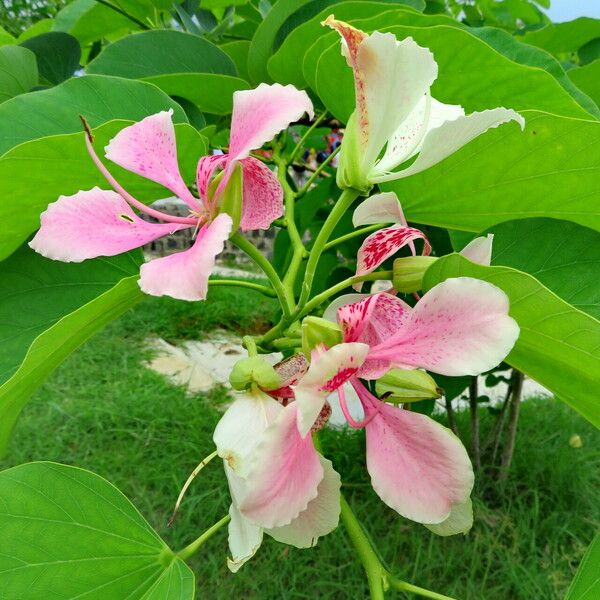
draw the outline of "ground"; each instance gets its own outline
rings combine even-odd
[[[144,359],[143,342],[147,336],[160,336],[171,341],[197,338],[216,327],[261,331],[275,314],[275,305],[248,290],[211,289],[212,302],[200,305],[150,298],[83,346],[45,383],[23,413],[2,468],[32,460],[52,460],[92,469],[118,486],[174,549],[180,549],[227,512],[229,499],[221,464],[214,460],[195,482],[172,529],[165,526],[182,483],[201,458],[213,450],[211,434],[227,396],[224,389],[191,396],[141,365]],[[343,491],[380,550],[382,558],[397,575],[413,583],[464,600],[548,600],[562,598],[587,545],[600,525],[600,468],[597,450],[600,434],[569,408],[554,399],[529,400],[523,405],[514,464],[508,481],[502,489],[485,479],[479,481],[475,493],[475,526],[467,537],[439,538],[424,528],[399,517],[380,502],[370,488],[364,465],[364,438],[360,433],[326,432],[323,440],[325,453],[333,459],[345,483]],[[303,599],[359,600],[368,597],[363,574],[341,527],[311,550],[290,549],[268,538],[253,561],[233,576],[225,565],[226,532],[219,532],[192,561],[198,584],[198,597],[204,600],[272,600]],[[584,445],[573,449],[568,442],[572,434],[579,434]],[[466,415],[458,415],[464,439],[468,439]],[[486,410],[482,409],[483,433],[491,426]],[[389,592],[390,598],[402,598],[401,594]]]

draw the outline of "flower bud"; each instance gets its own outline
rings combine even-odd
[[[411,256],[409,257],[402,257],[395,260],[393,266],[393,286],[395,290],[404,293],[410,293],[418,291],[422,289],[422,282],[425,271],[438,259],[436,257],[426,256]]]
[[[338,164],[336,180],[338,187],[342,189],[353,188],[367,195],[373,186],[369,181],[368,176],[372,165],[365,165],[363,160],[364,154],[364,148],[361,147],[359,131],[356,123],[357,115],[355,111],[351,116],[344,131],[344,136]]]
[[[232,232],[236,232],[241,221],[243,197],[243,172],[241,164],[238,163],[234,168],[224,188],[220,190],[216,203],[216,210],[217,214],[226,213],[232,218],[233,223]],[[208,189],[208,194],[209,202],[213,202],[222,180],[225,171],[221,171],[218,175],[213,178]]]
[[[376,382],[376,392],[381,397],[385,396],[385,400],[394,404],[413,402],[428,399],[441,397],[442,393],[434,380],[427,372],[420,370],[406,370],[395,368],[389,371]]]
[[[236,390],[246,390],[255,384],[262,389],[267,390],[276,389],[280,387],[282,383],[281,379],[273,367],[262,358],[257,356],[239,360],[234,366],[230,374],[229,379],[232,388]]]
[[[302,321],[302,346],[304,354],[310,358],[311,351],[318,345],[323,344],[328,348],[332,347],[342,342],[342,332],[338,325],[320,317],[308,316]]]

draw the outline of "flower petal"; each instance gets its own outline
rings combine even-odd
[[[460,504],[456,504],[452,506],[450,514],[446,520],[438,524],[425,524],[425,526],[437,535],[444,536],[448,536],[455,535],[460,533],[465,534],[471,529],[473,522],[473,511],[470,497],[466,502]]]
[[[460,254],[469,260],[476,263],[487,266],[491,265],[492,249],[494,234],[488,234],[485,236],[477,237],[470,242],[461,250]]]
[[[371,294],[359,293],[351,293],[349,294],[342,295],[334,299],[331,303],[325,310],[323,314],[323,318],[332,322],[336,323],[338,322],[337,318],[338,310],[345,306],[359,302],[369,297]]]
[[[324,471],[324,476],[317,489],[317,497],[310,501],[306,509],[302,512],[288,525],[281,527],[266,530],[275,540],[301,548],[308,548],[316,545],[318,538],[326,535],[337,528],[339,522],[340,508],[340,494],[341,482],[339,474],[335,471],[331,462],[319,455],[319,459]]]
[[[150,116],[130,126],[124,128],[113,138],[105,148],[106,157],[113,162],[128,170],[160,184],[170,190],[194,209],[199,209],[199,204],[196,198],[191,194],[181,176],[177,160],[177,152],[174,125],[171,118],[173,111],[171,109]]]
[[[229,160],[229,154],[217,154],[201,157],[198,162],[196,176],[196,181],[199,194],[207,208],[209,207],[208,194],[209,185],[215,170],[220,167],[224,167]]]
[[[400,368],[420,367],[433,372],[451,376],[480,374],[499,364],[511,350],[519,335],[519,325],[508,315],[509,305],[508,297],[502,290],[492,284],[472,278],[461,277],[449,279],[437,285],[426,293],[416,305],[400,329],[386,341],[372,349],[369,358],[387,359]]]
[[[300,119],[305,112],[312,119],[314,115],[312,103],[306,92],[297,89],[291,85],[283,86],[279,84],[268,85],[262,82],[258,87],[252,90],[236,91],[233,96],[233,107],[229,153],[232,159],[240,160],[248,156],[251,150],[260,148],[291,123]]]
[[[256,229],[268,229],[272,222],[283,215],[283,190],[275,174],[261,161],[252,157],[249,157],[241,161],[243,170],[243,203],[241,225],[241,229],[245,231]]]
[[[353,216],[353,223],[354,227],[383,223],[389,223],[400,224],[406,226],[407,224],[396,193],[392,192],[385,192],[371,196],[362,202],[355,210]]]
[[[373,182],[389,181],[409,176],[423,171],[440,162],[489,129],[514,120],[524,129],[524,118],[514,110],[502,108],[493,109],[477,112],[451,120],[443,122],[440,126],[429,131],[425,137],[419,154],[415,161],[406,169],[386,175],[378,175],[372,178]]]
[[[474,483],[472,467],[467,453],[461,442],[451,431],[425,415],[396,407],[382,402],[370,395],[360,383],[355,387],[363,404],[368,422],[366,426],[367,466],[373,487],[382,500],[401,515],[412,520],[424,523],[443,523],[449,516],[453,506],[467,502]]]
[[[306,436],[312,427],[320,413],[328,396],[356,374],[366,358],[369,348],[366,344],[356,343],[341,343],[314,357],[307,372],[293,389],[298,407],[298,428],[302,437]]]
[[[222,250],[232,228],[232,221],[228,214],[220,214],[215,220],[201,228],[192,247],[188,250],[153,260],[142,265],[140,272],[141,276],[140,287],[145,293],[156,296],[167,295],[177,299],[193,301],[206,299],[208,285],[208,279],[214,266],[216,257]]]
[[[410,114],[428,90],[437,76],[437,65],[430,51],[417,45],[410,36],[399,42],[393,34],[376,32],[368,36],[352,27],[329,16],[325,23],[338,31],[343,38],[343,52],[354,72],[356,100],[356,123],[360,132],[358,142],[362,155],[362,171],[368,172],[373,167],[381,150],[392,135]]]
[[[363,242],[357,254],[357,265],[356,276],[364,275],[372,272],[387,259],[400,250],[403,246],[408,245],[418,239],[424,239],[424,244],[423,255],[427,255],[431,252],[431,247],[424,233],[415,228],[398,225],[394,225],[389,227],[380,229],[367,237]],[[358,292],[362,287],[362,282],[353,286]]]
[[[47,209],[41,216],[41,228],[29,244],[32,249],[48,258],[68,262],[77,262],[99,256],[113,256],[141,246],[151,241],[179,230],[189,228],[191,225],[166,223],[162,224],[149,223],[139,218],[121,196],[114,192],[94,188],[88,191],[81,191],[71,196],[62,196],[55,202],[50,204]]]
[[[247,493],[240,505],[241,513],[253,522],[265,528],[272,528],[287,525],[306,509],[310,501],[316,498],[318,486],[323,479],[324,471],[310,436],[301,437],[297,428],[297,403],[291,403],[282,410],[276,421],[265,430],[258,445],[252,453],[252,464],[246,478]]]
[[[246,485],[244,480],[233,472],[226,462],[224,466],[228,481],[232,502],[229,511],[231,519],[228,528],[228,539],[231,556],[226,562],[231,572],[235,573],[249,560],[253,557],[261,545],[263,537],[263,531],[261,527],[254,524],[244,517],[239,510],[238,505],[246,492]]]
[[[236,394],[236,398],[218,422],[213,435],[213,440],[217,448],[219,455],[237,475],[244,477],[249,467],[248,458],[258,443],[263,433],[268,426],[275,421],[283,407],[277,402],[262,392]]]

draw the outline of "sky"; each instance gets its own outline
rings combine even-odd
[[[600,0],[551,0],[551,7],[546,11],[553,22],[560,22],[572,20],[580,16],[584,16],[600,18]]]

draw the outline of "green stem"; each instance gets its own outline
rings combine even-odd
[[[129,14],[125,11],[119,7],[106,0],[94,0],[98,3],[103,5],[124,16],[128,19],[135,23],[145,30],[149,30],[151,28],[147,24],[133,16]]]
[[[407,591],[421,596],[426,598],[430,598],[434,600],[455,600],[454,598],[431,591],[411,584],[398,579],[388,574],[387,576],[387,580],[391,588],[400,591]]]
[[[204,532],[193,542],[175,554],[177,557],[185,561],[197,552],[200,547],[220,529],[229,522],[231,516],[226,515]]]
[[[248,353],[249,357],[254,357],[258,355],[256,343],[252,336],[247,335],[243,337],[242,342],[243,345],[246,349]]]
[[[362,235],[373,232],[383,227],[383,224],[374,224],[357,229],[349,233],[332,240],[325,245],[324,250],[327,250],[338,245],[356,237],[362,236]]]
[[[303,148],[304,144],[310,135],[319,124],[325,119],[327,113],[326,111],[319,115],[311,126],[307,130],[296,145],[291,154],[288,162],[292,164],[299,151]]]
[[[320,257],[331,234],[341,218],[358,196],[359,192],[351,188],[343,191],[341,195],[333,207],[317,236],[311,250],[306,267],[305,275],[299,302],[299,308],[303,307],[309,298],[315,273]]]
[[[352,511],[342,494],[341,499],[341,518],[350,539],[366,572],[369,584],[371,600],[384,600],[384,577],[386,573],[363,530],[361,525]]]
[[[209,286],[232,286],[241,287],[254,290],[259,292],[266,296],[273,297],[278,297],[274,289],[256,283],[239,280],[221,280],[209,279]]]
[[[298,198],[302,196],[307,192],[314,181],[319,177],[321,173],[329,164],[338,153],[341,149],[341,144],[332,152],[329,155],[317,168],[301,189],[297,193]]]
[[[300,319],[307,315],[332,296],[357,283],[368,281],[385,280],[392,279],[393,271],[377,271],[372,273],[364,275],[351,277],[344,280],[312,298],[304,307],[297,317]]]
[[[288,302],[286,291],[277,273],[274,268],[264,255],[248,240],[241,234],[241,233],[236,232],[229,240],[248,255],[263,271],[270,281],[279,300],[285,318],[289,318],[290,314],[290,306]]]

